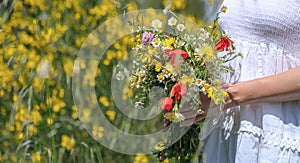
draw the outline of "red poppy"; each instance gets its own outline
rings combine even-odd
[[[215,48],[218,52],[220,50],[224,51],[224,50],[228,51],[230,46],[234,43],[233,41],[228,38],[228,36],[226,36],[222,38],[217,42],[217,44]]]
[[[169,97],[165,97],[165,99],[164,97],[161,103],[161,108],[167,111],[170,111],[172,108],[173,99]]]
[[[186,86],[179,81],[179,82],[174,85],[171,90],[171,94],[173,97],[174,95],[177,100],[181,100],[182,96],[186,93],[187,89]]]
[[[186,51],[179,49],[172,50],[168,49],[166,49],[165,52],[167,56],[171,57],[171,61],[170,61],[173,66],[175,66],[176,62],[175,64],[176,55],[178,54],[185,59],[188,57],[188,53]]]

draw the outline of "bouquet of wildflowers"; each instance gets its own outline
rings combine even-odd
[[[221,84],[219,78],[221,72],[231,71],[228,67],[224,66],[225,63],[236,58],[239,54],[235,52],[233,42],[226,33],[220,30],[217,25],[217,20],[222,12],[225,12],[225,6],[218,15],[212,26],[207,26],[200,28],[196,33],[191,33],[184,22],[172,12],[165,23],[168,30],[162,30],[162,21],[158,19],[154,19],[151,24],[151,27],[147,27],[131,22],[133,28],[132,35],[135,39],[134,53],[135,57],[130,79],[130,85],[134,92],[135,106],[140,109],[147,107],[153,102],[149,98],[152,89],[156,87],[161,88],[163,93],[160,96],[160,101],[156,101],[164,111],[163,122],[163,130],[172,130],[174,133],[182,130],[179,124],[187,118],[182,113],[185,111],[193,111],[194,117],[198,114],[205,114],[208,112],[203,107],[202,101],[200,97],[205,97],[209,99],[217,105],[221,105],[225,103],[224,99],[227,95],[221,88]],[[155,150],[154,153],[162,160],[168,157],[180,158],[182,160],[190,160],[195,152],[199,143],[198,137],[201,127],[201,123],[191,124],[190,129],[176,142],[172,144],[168,141],[162,144],[162,148]],[[171,134],[169,141],[173,138]]]

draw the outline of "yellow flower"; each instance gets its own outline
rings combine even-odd
[[[160,64],[156,64],[158,65],[155,65],[155,70],[156,72],[160,72],[162,70],[162,66]]]
[[[39,111],[34,110],[30,112],[30,120],[35,124],[33,125],[37,125],[35,126],[39,125],[40,121],[41,123],[42,118],[41,113],[40,115]]]
[[[32,153],[32,162],[35,163],[40,163],[41,161],[41,156],[39,152],[36,152]]]
[[[108,115],[109,120],[113,121],[115,119],[116,113],[116,112],[109,110],[107,110],[106,113],[107,117]]]
[[[35,126],[31,125],[29,127],[29,134],[30,136],[38,134],[37,133],[37,128]]]
[[[214,49],[210,46],[208,45],[206,46],[202,49],[201,53],[205,55],[205,59],[209,61],[213,60],[214,59],[215,59]]]
[[[165,40],[165,45],[168,47],[173,47],[175,42],[175,39],[172,37]]]
[[[72,108],[72,117],[73,119],[77,119],[78,117],[77,109],[75,105],[73,105]]]
[[[225,7],[224,5],[221,9],[221,12],[226,13],[227,9],[226,5]]]
[[[47,118],[46,121],[48,125],[52,125],[53,123],[53,119],[51,118]]]
[[[22,132],[18,132],[20,133],[16,134],[16,139],[18,140],[22,140],[26,137],[25,136]]]
[[[103,106],[108,107],[110,106],[110,104],[106,96],[101,96],[99,99],[99,101]]]
[[[170,160],[166,159],[161,163],[169,163],[169,161]]]
[[[103,133],[104,129],[102,126],[93,125],[92,130],[92,134],[95,138],[100,139],[103,137]]]
[[[70,150],[74,147],[75,143],[75,139],[68,136],[64,134],[63,136],[62,134],[61,141],[61,146],[68,150]]]
[[[211,85],[209,84],[204,84],[204,87],[207,91],[210,87],[211,89]]]
[[[140,153],[136,155],[135,158],[134,163],[148,163],[149,162],[147,156],[144,154]]]
[[[73,61],[69,58],[65,58],[63,64],[64,62],[63,67],[64,71],[70,76],[73,76],[73,66],[74,68]]]

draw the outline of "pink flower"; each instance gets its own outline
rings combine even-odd
[[[152,41],[154,34],[153,34],[150,32],[144,32],[142,35],[142,42],[141,43],[145,45],[150,45],[150,44]]]
[[[173,97],[174,95],[177,100],[181,100],[182,96],[186,93],[187,89],[186,86],[179,81],[179,82],[174,85],[171,90],[171,94]]]

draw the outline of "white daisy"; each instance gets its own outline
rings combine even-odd
[[[180,40],[177,42],[177,46],[180,47],[184,46],[185,44],[186,43]]]
[[[157,29],[161,28],[162,24],[162,22],[158,19],[154,19],[156,20],[153,20],[151,24],[153,28]]]
[[[160,46],[161,42],[159,38],[154,38],[152,41],[152,46],[156,48]]]
[[[139,70],[139,76],[142,81],[144,81],[146,78],[146,71],[145,70],[141,70],[140,72]]]
[[[162,81],[163,83],[163,81],[165,78],[164,74],[159,74],[158,73],[157,78],[161,84]]]
[[[176,28],[178,28],[176,29],[181,32],[186,29],[185,28],[184,24],[178,24]]]
[[[163,68],[162,72],[165,77],[165,78],[169,78],[171,75],[171,74],[168,70],[164,69]]]
[[[200,79],[196,79],[195,82],[195,83],[197,86],[201,86],[205,83]]]
[[[172,17],[168,19],[168,24],[169,26],[173,26],[177,24],[177,19],[176,18],[172,16]]]
[[[201,91],[204,95],[208,94],[206,92],[206,90],[203,86],[200,90],[200,93]]]
[[[119,80],[124,80],[124,76],[123,72],[119,71],[116,75],[116,79]]]
[[[199,39],[204,41],[209,37],[209,33],[208,32],[207,33],[205,29],[201,28],[200,27],[199,38]]]
[[[143,109],[145,107],[143,105],[145,104],[142,102],[135,102],[135,108],[139,109]]]

